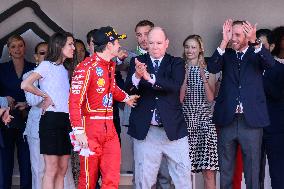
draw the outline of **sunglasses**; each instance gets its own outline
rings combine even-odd
[[[37,53],[40,55],[46,55],[46,52],[42,51]]]

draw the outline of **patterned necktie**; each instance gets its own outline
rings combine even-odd
[[[157,109],[155,109],[155,121],[159,124],[157,125],[161,125],[162,124],[161,119],[159,113]]]
[[[154,69],[155,73],[157,73],[159,68],[159,60],[154,60]]]
[[[242,60],[242,57],[244,53],[242,52],[237,52],[237,58],[240,60]]]
[[[158,124],[159,125],[163,124],[161,123],[161,119],[158,111],[157,108],[156,108],[154,112],[154,116],[155,120]],[[154,60],[154,66],[153,64],[154,68],[154,72],[157,73],[159,69],[159,60]]]

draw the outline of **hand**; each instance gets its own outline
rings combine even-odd
[[[227,19],[223,25],[223,41],[227,43],[232,39],[232,23],[233,23],[232,19],[228,19],[228,21]]]
[[[200,66],[200,75],[204,83],[205,82],[207,81],[205,74],[204,68],[201,68]]]
[[[12,118],[15,118],[9,114],[9,112],[10,108],[1,108],[0,110],[0,114],[2,118],[2,120],[6,126],[9,122],[10,122]]]
[[[253,43],[254,43],[257,38],[256,37],[256,25],[258,24],[253,25],[251,24],[247,21],[245,22],[244,22],[242,26],[243,26],[243,30],[246,36],[247,40]]]
[[[8,102],[8,106],[13,110],[15,107],[14,108],[15,104],[15,99],[10,96],[6,96]]]
[[[143,78],[147,81],[149,81],[151,78],[150,74],[146,71],[144,71]]]
[[[200,68],[205,69],[206,67],[206,65],[204,57],[200,57],[198,60],[198,64]]]
[[[125,103],[129,105],[130,107],[134,108],[137,104],[136,103],[138,98],[140,98],[140,96],[138,95],[132,95],[130,96],[129,97],[129,98]]]
[[[85,133],[81,133],[83,134],[76,134],[75,137],[76,140],[79,144],[81,148],[88,148],[88,139]]]
[[[29,105],[25,102],[17,102],[14,108],[18,108],[19,110],[23,110],[27,108],[28,106]]]
[[[128,54],[126,50],[121,50],[123,49],[119,50],[118,55],[119,56],[117,56],[120,61],[122,61],[129,56],[128,55]]]
[[[0,118],[2,115],[6,110],[6,108],[0,108]]]
[[[141,63],[139,60],[138,61],[136,57],[135,60],[135,70],[136,68],[135,74],[136,78],[140,79],[143,77],[145,70],[146,72],[146,67],[148,67],[144,64],[146,63]]]
[[[55,107],[55,105],[51,98],[47,93],[46,96],[47,97],[45,97],[40,105],[40,108],[42,108],[42,114],[44,114],[46,110],[49,106],[51,106]]]

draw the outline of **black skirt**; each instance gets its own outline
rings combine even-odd
[[[39,127],[40,147],[40,152],[41,154],[52,155],[70,155],[71,153],[71,147],[72,147],[69,136],[69,132],[72,130],[71,126],[68,113],[47,111],[45,114],[41,116]]]

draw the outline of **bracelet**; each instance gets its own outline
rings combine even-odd
[[[43,99],[47,98],[47,95],[44,91],[42,97],[43,98],[45,98]]]

